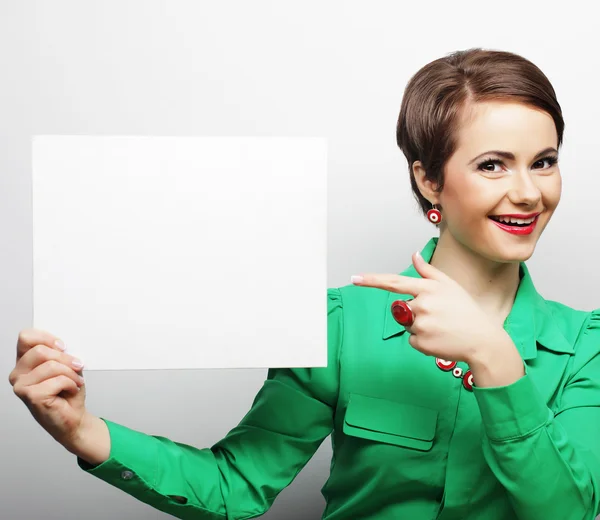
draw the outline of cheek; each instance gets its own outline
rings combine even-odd
[[[539,188],[541,192],[544,205],[546,209],[551,212],[556,208],[561,198],[562,186],[562,180],[559,174],[558,176],[549,177],[539,184]]]
[[[554,184],[553,189],[551,192],[551,197],[555,207],[559,202],[561,197],[562,189],[562,177],[558,176]]]
[[[445,197],[442,205],[445,213],[450,221],[458,223],[462,226],[468,225],[469,226],[478,225],[494,207],[498,202],[498,196],[497,191],[488,189],[491,187],[482,183],[474,182],[467,182],[463,181],[458,185],[454,183],[451,186],[445,185],[443,190]]]

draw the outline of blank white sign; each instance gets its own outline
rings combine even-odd
[[[86,370],[137,369],[312,367],[327,366],[326,276],[327,172],[327,141],[322,138],[92,136],[53,136],[33,137],[33,253],[34,327],[48,331],[62,338],[71,352],[84,361]]]

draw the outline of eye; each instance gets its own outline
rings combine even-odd
[[[478,164],[478,170],[483,171],[487,173],[500,173],[500,170],[496,170],[494,167],[497,165],[501,166],[503,164],[501,160],[489,158]],[[534,164],[534,169],[551,169],[554,165],[558,163],[558,157],[554,156],[547,156],[538,160]],[[544,162],[548,163],[548,167],[544,168],[543,167]],[[543,168],[536,168],[536,165],[541,165]]]
[[[477,168],[479,169],[477,170],[483,171],[489,173],[499,173],[499,170],[496,170],[493,168],[497,165],[502,165],[502,161],[497,159],[493,159],[489,158],[478,164]],[[489,167],[490,165],[492,169],[487,168]]]
[[[547,169],[552,168],[554,165],[558,163],[558,157],[554,156],[547,156],[545,157],[540,159],[534,163],[534,166],[540,163],[548,162],[548,167],[544,169]],[[545,168],[540,168],[543,169]]]

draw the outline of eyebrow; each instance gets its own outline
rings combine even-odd
[[[515,155],[510,152],[503,151],[499,150],[492,150],[483,153],[477,156],[468,163],[469,166],[483,156],[488,155],[492,155],[492,154],[500,156],[510,160],[515,160]],[[549,147],[539,152],[538,152],[534,158],[535,159],[539,158],[539,157],[552,152],[558,154],[558,151],[554,147]]]

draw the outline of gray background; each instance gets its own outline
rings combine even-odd
[[[585,310],[598,307],[597,244],[598,161],[594,155],[598,137],[598,33],[583,2],[553,5],[545,1],[543,11],[534,3],[504,2],[502,10],[464,1],[460,13],[453,4],[424,2],[411,6],[395,1],[330,1],[274,2],[149,0],[57,1],[1,0],[0,9],[0,236],[2,241],[0,279],[0,372],[7,377],[14,364],[17,332],[32,325],[31,138],[32,134],[264,136],[323,136],[329,138],[328,286],[347,285],[350,275],[361,271],[398,272],[408,265],[412,251],[422,247],[436,231],[418,213],[410,192],[405,160],[395,146],[395,125],[403,89],[410,76],[426,63],[454,50],[477,46],[514,51],[536,62],[554,83],[568,123],[561,164],[564,181],[563,200],[529,264],[538,289],[545,296]],[[221,438],[246,412],[265,377],[266,370],[182,371],[87,372],[88,406],[93,413],[142,431],[205,448]],[[79,470],[72,457],[37,425],[7,383],[0,386],[0,518],[14,520],[51,519],[155,519],[168,517]],[[319,518],[325,505],[319,491],[327,477],[331,451],[328,439],[264,518],[306,519]],[[292,273],[280,283],[292,292],[302,273]],[[77,356],[77,344],[68,347]]]

